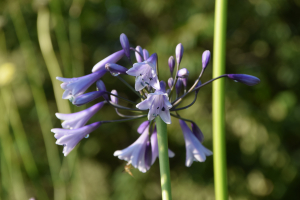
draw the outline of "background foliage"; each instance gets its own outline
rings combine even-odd
[[[214,2],[209,0],[166,1],[152,0],[145,1],[121,0],[53,0],[49,1],[12,0],[0,2],[0,125],[1,199],[28,199],[32,196],[41,199],[161,199],[158,160],[145,175],[137,170],[132,170],[134,178],[123,172],[125,163],[113,156],[113,152],[126,147],[135,141],[138,136],[136,129],[140,125],[137,121],[118,124],[105,124],[83,141],[67,158],[63,157],[62,146],[55,146],[55,139],[49,129],[60,126],[60,122],[54,115],[58,110],[57,104],[67,111],[69,107],[65,100],[55,100],[53,86],[51,81],[61,69],[64,77],[75,77],[90,73],[94,64],[110,54],[120,49],[119,34],[125,33],[133,46],[140,45],[151,53],[158,52],[161,79],[167,80],[169,76],[167,60],[170,55],[174,55],[176,45],[181,42],[185,49],[182,65],[190,71],[190,85],[201,71],[201,53],[207,49],[212,51],[214,10]],[[226,73],[245,73],[257,76],[261,79],[261,83],[253,88],[226,80],[226,118],[228,179],[230,199],[244,200],[273,199],[299,199],[300,176],[298,172],[300,165],[299,133],[300,111],[299,97],[300,43],[299,0],[231,0],[228,5]],[[214,199],[212,158],[210,156],[205,163],[195,163],[189,168],[185,167],[185,150],[184,141],[178,122],[174,118],[172,125],[168,127],[170,148],[175,152],[176,156],[170,159],[173,199]],[[182,116],[196,121],[204,133],[205,139],[204,145],[212,150],[211,123],[211,85],[199,91],[198,102],[190,109],[182,111]],[[134,99],[135,95],[118,81],[107,74],[103,79],[108,90],[117,89],[121,95]],[[118,118],[110,107],[104,107],[91,121]],[[211,69],[207,69],[201,81],[209,80],[211,76]],[[72,112],[84,109],[70,106]],[[125,58],[120,62],[129,68],[128,63]],[[49,26],[51,41],[47,37]],[[133,78],[126,77],[133,85]],[[185,103],[192,101],[192,94]],[[37,28],[37,18],[41,22]]]

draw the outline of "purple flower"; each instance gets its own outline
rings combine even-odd
[[[144,60],[142,56],[141,58],[141,54],[143,57],[143,49],[139,46],[137,46],[136,48],[136,52],[137,51],[140,53],[135,52],[136,59],[138,63],[145,61]]]
[[[57,113],[55,114],[57,118],[61,120],[66,120],[62,123],[62,127],[66,129],[75,129],[83,127],[91,117],[101,109],[105,103],[106,102],[100,102],[92,106],[87,109],[83,110],[79,112],[68,114]]]
[[[144,60],[147,60],[149,57],[149,52],[145,49],[143,49],[143,54]]]
[[[179,70],[177,74],[178,77],[183,78],[187,78],[189,75],[189,71],[185,68],[183,68]]]
[[[141,172],[145,173],[150,168],[149,163],[151,163],[152,157],[153,156],[149,156],[149,146],[147,149],[147,143],[149,140],[149,135],[148,137],[149,131],[149,126],[148,126],[141,135],[133,144],[126,148],[122,150],[119,150],[114,152],[114,156],[117,156],[119,159],[124,160],[130,163],[136,168],[138,168]],[[150,159],[150,162],[149,160],[145,159]],[[148,151],[145,150],[148,149]]]
[[[168,85],[170,89],[172,88],[173,84],[174,81],[172,77],[168,79]]]
[[[159,154],[158,144],[157,137],[157,133],[156,128],[155,128],[151,136],[151,140],[152,154],[152,160],[151,165],[153,165],[155,161]],[[169,149],[168,150],[168,154],[170,158],[173,158],[175,155],[175,153]]]
[[[227,76],[231,79],[235,80],[235,81],[243,83],[250,86],[253,86],[259,83],[260,81],[261,80],[257,78],[257,77],[245,74],[228,74]]]
[[[170,71],[172,77],[173,75],[173,73],[175,65],[175,60],[173,56],[170,56],[168,62],[169,67]]]
[[[92,72],[97,72],[95,71],[103,70],[105,69],[105,65],[108,63],[115,63],[121,59],[124,55],[124,50],[120,50],[120,51],[114,53],[102,60],[95,65],[94,66],[92,70]]]
[[[111,101],[112,103],[117,104],[118,104],[118,98],[112,95],[110,95]],[[112,90],[111,93],[117,95],[118,95],[117,91],[116,90]]]
[[[179,65],[182,59],[184,50],[183,46],[180,42],[176,47],[176,48],[175,52],[176,56],[177,65]]]
[[[75,106],[80,106],[88,103],[98,98],[107,94],[106,91],[95,91],[87,93],[86,93],[76,97],[72,102],[72,104],[77,105]]]
[[[201,143],[189,128],[186,123],[182,120],[179,120],[180,125],[184,136],[186,148],[186,166],[189,167],[193,162],[194,161],[204,162],[206,160],[206,156],[208,156],[212,155],[212,152],[204,147]]]
[[[202,132],[198,126],[194,123],[191,123],[192,131],[196,138],[202,143],[204,139],[203,133]]]
[[[146,99],[135,106],[141,110],[148,110],[149,108],[148,119],[148,120],[152,121],[155,117],[160,116],[163,121],[168,124],[171,124],[171,119],[169,109],[173,107],[169,101],[168,94],[160,91],[156,91],[153,93],[148,94],[147,99]]]
[[[183,82],[182,84],[182,79],[180,78],[178,78],[175,86],[177,96],[178,95],[179,95],[182,88]]]
[[[104,70],[100,70],[94,73],[84,76],[76,78],[68,78],[56,77],[56,79],[63,82],[61,85],[61,88],[65,90],[62,97],[64,99],[71,99],[75,97],[84,93],[90,86],[104,75],[107,71],[105,68]]]
[[[151,121],[145,121],[141,124],[140,125],[137,130],[138,133],[141,134],[143,133],[145,129],[149,126],[150,122]]]
[[[120,36],[120,42],[125,54],[128,58],[130,61],[130,47],[129,42],[127,37],[123,32]]]
[[[98,128],[101,124],[101,122],[95,122],[95,123],[76,129],[65,129],[57,128],[51,129],[51,132],[55,133],[54,137],[57,139],[56,144],[64,146],[63,151],[64,156],[67,156],[74,148],[79,142],[81,140],[85,137],[88,137],[91,132]]]
[[[203,52],[202,57],[202,67],[204,71],[205,69],[209,63],[211,55],[210,51],[208,50],[207,50]]]
[[[112,63],[108,63],[105,65],[105,69],[110,72],[113,76],[118,76],[120,74],[126,74],[126,72],[128,69],[120,65]]]
[[[135,90],[138,91],[142,90],[144,87],[149,85],[156,89],[160,90],[160,86],[158,78],[156,72],[157,59],[157,55],[158,54],[154,53],[145,61],[140,63],[135,63],[132,68],[130,68],[127,72],[128,75],[135,76],[136,78],[135,86]]]

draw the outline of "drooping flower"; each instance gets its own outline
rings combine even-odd
[[[169,109],[172,108],[172,104],[169,101],[169,99],[168,94],[160,91],[156,91],[153,93],[148,94],[147,99],[146,99],[135,106],[141,110],[148,110],[149,108],[148,119],[148,120],[152,121],[155,117],[160,116],[163,121],[168,124],[171,124],[171,119]]]
[[[155,161],[159,154],[158,144],[157,137],[157,132],[156,128],[155,128],[151,136],[151,140],[152,154],[152,158],[151,165],[153,165]],[[169,149],[168,150],[168,155],[171,159],[172,158],[175,156],[175,153]]]
[[[180,125],[184,136],[186,148],[186,163],[185,163],[187,167],[191,166],[191,165],[193,162],[194,161],[204,162],[206,160],[206,156],[208,156],[212,155],[212,152],[203,146],[201,143],[189,128],[186,123],[182,120],[179,120]]]
[[[143,133],[145,129],[149,126],[150,122],[151,121],[145,121],[141,124],[140,125],[137,130],[138,133],[141,134]]]
[[[192,124],[191,122],[192,131],[196,138],[202,143],[204,139],[203,133],[202,132],[198,126],[193,122]]]
[[[151,159],[150,161],[151,164],[152,156],[149,156],[149,151],[147,151],[147,157],[146,157],[146,153],[147,141],[149,141],[149,136],[148,138],[149,130],[149,126],[148,126],[141,135],[133,144],[126,148],[122,150],[118,150],[114,152],[114,156],[117,156],[119,159],[124,160],[130,163],[136,168],[140,170],[140,171],[144,173],[151,167],[146,164],[150,162],[146,160],[147,159]]]
[[[105,69],[110,72],[113,76],[117,76],[121,74],[126,74],[126,72],[128,69],[120,65],[112,63],[108,63],[105,65]]]
[[[104,101],[102,102],[100,102],[92,106],[87,109],[83,110],[79,112],[69,114],[57,113],[55,114],[57,118],[61,120],[66,120],[62,123],[62,127],[66,129],[76,129],[84,126],[90,118],[102,108],[105,103]]]
[[[112,54],[104,59],[100,61],[95,65],[94,66],[92,70],[93,73],[100,70],[104,70],[105,69],[105,65],[108,63],[115,63],[119,61],[125,54],[124,50],[123,49],[121,50],[116,52]]]
[[[71,99],[75,97],[84,93],[89,87],[103,76],[107,71],[105,68],[104,70],[100,70],[94,73],[84,76],[76,78],[70,78],[56,77],[56,79],[63,82],[61,85],[61,88],[65,90],[62,97],[64,99]]]
[[[101,122],[95,122],[95,123],[76,129],[65,129],[57,128],[51,129],[51,132],[55,133],[54,137],[57,139],[56,144],[64,146],[63,151],[64,156],[67,156],[83,138],[88,137],[89,137],[89,134],[96,129],[101,125]]]
[[[245,74],[228,74],[227,76],[231,79],[235,80],[235,81],[243,83],[250,86],[253,86],[259,83],[260,81],[261,80],[257,78],[257,77]]]
[[[138,91],[142,90],[144,87],[149,85],[156,89],[160,89],[160,86],[158,78],[156,72],[157,59],[157,55],[158,54],[154,53],[145,61],[140,63],[135,63],[132,68],[130,68],[127,72],[128,75],[135,76],[136,78],[135,86],[135,90]]]

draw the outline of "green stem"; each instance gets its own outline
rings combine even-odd
[[[224,79],[220,79],[213,82],[213,136],[214,168],[215,195],[215,200],[224,200],[228,199],[227,186],[226,162],[225,133],[225,124],[224,113],[225,109],[224,84]],[[225,73],[225,56],[226,34],[226,30],[227,0],[216,0],[215,9],[215,24],[214,37],[213,78]]]
[[[160,117],[156,117],[157,135],[159,151],[159,159],[160,171],[161,179],[162,199],[165,200],[171,200],[172,198],[171,193],[171,189],[170,170],[169,164],[168,147],[167,130],[167,126],[166,124]]]

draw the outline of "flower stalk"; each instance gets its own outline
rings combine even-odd
[[[168,148],[167,129],[167,125],[160,117],[156,117],[155,122],[156,120],[157,132],[157,136],[159,151],[159,157],[160,173],[161,179],[162,199],[165,200],[170,200],[172,199],[171,192],[171,187],[170,170],[169,163]]]
[[[226,161],[226,154],[225,127],[225,119],[224,115],[225,109],[224,84],[224,79],[220,79],[213,82],[213,125],[212,123],[213,130],[213,150],[214,154],[213,158],[214,162],[214,168],[215,200],[227,200],[228,198],[227,186]],[[215,6],[214,44],[213,71],[213,77],[217,77],[225,73],[225,56],[226,34],[226,30],[227,0],[217,0]]]

